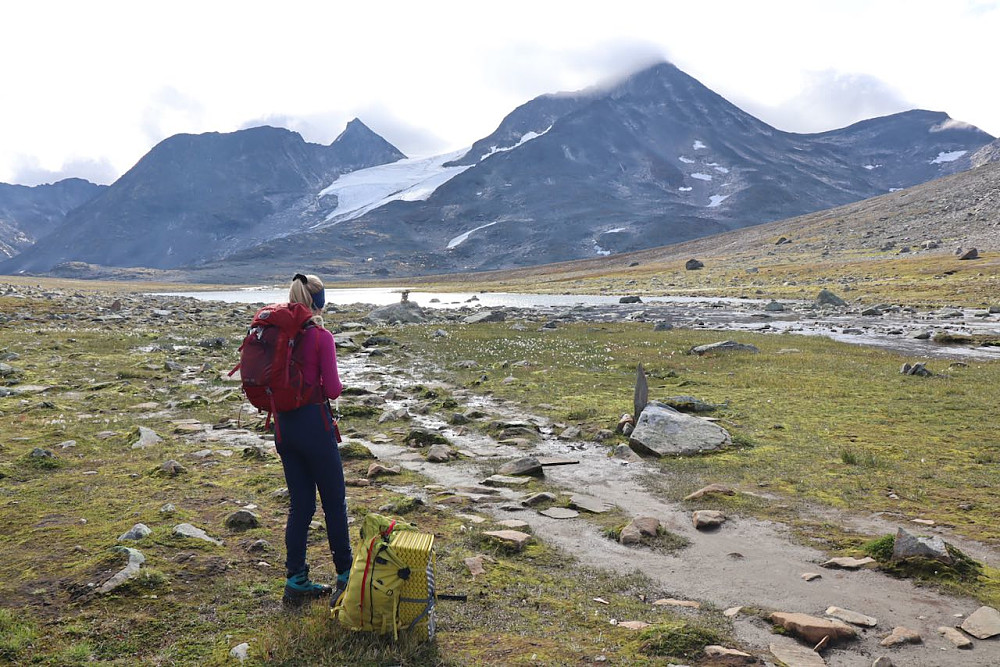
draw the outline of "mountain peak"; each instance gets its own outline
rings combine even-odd
[[[359,119],[355,118],[348,122],[343,132],[331,143],[329,148],[334,150],[350,163],[354,164],[357,160],[363,158],[367,159],[374,155],[379,155],[378,164],[395,161],[406,157],[403,153],[377,133],[372,130]]]

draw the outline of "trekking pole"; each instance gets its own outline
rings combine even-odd
[[[463,602],[467,602],[468,598],[467,594],[437,594],[436,597],[437,600],[454,601]]]

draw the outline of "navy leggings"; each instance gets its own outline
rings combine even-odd
[[[293,411],[277,413],[276,446],[282,462],[286,483],[289,491],[290,505],[285,534],[287,576],[292,576],[306,567],[306,549],[309,527],[316,509],[316,492],[318,488],[325,516],[328,539],[337,574],[350,571],[352,562],[343,467],[334,434],[331,415],[326,404],[312,404]]]

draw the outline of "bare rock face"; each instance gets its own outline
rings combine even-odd
[[[855,639],[856,635],[855,630],[845,623],[837,620],[825,619],[800,613],[775,612],[770,616],[771,621],[781,626],[801,638],[813,644],[817,644],[825,638],[832,644],[845,640]]]
[[[645,407],[630,437],[630,445],[637,453],[657,456],[682,455],[690,455],[717,450],[731,444],[731,436],[726,430],[716,424],[698,417],[690,416],[654,402]]]

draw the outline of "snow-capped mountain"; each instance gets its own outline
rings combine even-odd
[[[302,246],[310,248],[310,261],[322,263],[333,254],[358,258],[344,273],[353,276],[360,270],[405,274],[524,266],[657,246],[836,206],[909,186],[970,167],[969,156],[993,138],[942,113],[917,110],[864,121],[842,129],[811,135],[782,132],[747,114],[672,65],[664,63],[641,71],[613,87],[537,98],[516,109],[489,135],[459,157],[424,162],[435,167],[437,189],[429,195],[385,197],[318,222]],[[338,188],[382,178],[381,167],[374,172],[349,174]],[[383,182],[380,191],[404,193],[409,185]]]
[[[808,135],[783,132],[746,113],[669,63],[662,63],[636,73],[613,86],[542,96],[513,110],[493,133],[458,154],[409,160],[356,120],[329,148],[305,143],[292,132],[265,127],[227,135],[183,135],[165,140],[100,197],[70,215],[60,233],[0,266],[0,271],[45,271],[68,259],[120,266],[197,267],[238,281],[242,266],[268,266],[278,275],[293,267],[312,266],[330,276],[401,275],[525,266],[657,246],[845,204],[970,168],[970,156],[994,138],[941,112],[917,110],[869,120],[829,132]]]

